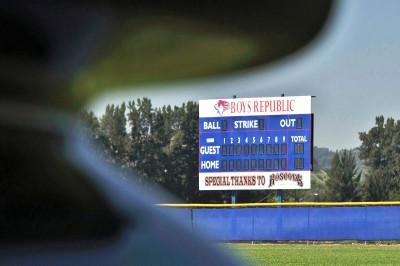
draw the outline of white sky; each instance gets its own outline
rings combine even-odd
[[[392,0],[350,0],[338,2],[330,23],[323,34],[311,45],[299,53],[284,61],[244,72],[211,79],[205,79],[188,82],[165,84],[114,92],[110,95],[103,95],[93,101],[88,108],[98,115],[104,114],[106,104],[117,104],[144,97],[149,97],[155,107],[166,105],[179,105],[190,100],[228,98],[235,95],[239,98],[252,97],[276,97],[283,93],[287,96],[314,95],[312,110],[315,115],[314,145],[328,148],[332,150],[356,148],[360,145],[359,132],[367,131],[375,125],[375,117],[379,115],[400,119],[400,38],[400,1]]]

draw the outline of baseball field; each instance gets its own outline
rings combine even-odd
[[[359,242],[350,242],[330,243],[326,243],[310,242],[289,244],[263,243],[252,244],[250,243],[232,243],[220,244],[246,265],[340,265],[400,265],[400,242],[388,242],[384,243],[378,242],[369,243]]]

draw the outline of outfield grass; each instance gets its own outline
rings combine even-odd
[[[400,265],[400,245],[356,244],[347,244],[271,244],[222,244],[222,246],[232,252],[241,260],[250,265]]]

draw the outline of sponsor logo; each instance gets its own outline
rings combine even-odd
[[[218,100],[218,101],[214,106],[215,110],[217,111],[220,116],[223,116],[224,112],[230,109],[230,107],[229,102],[222,100]]]
[[[300,174],[292,173],[278,173],[276,174],[272,174],[269,176],[270,178],[269,186],[267,187],[271,187],[277,184],[276,183],[276,182],[281,181],[290,181],[297,182],[297,184],[299,187],[303,187],[303,183],[302,178],[304,177]]]

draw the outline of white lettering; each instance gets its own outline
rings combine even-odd
[[[200,154],[204,155],[204,154],[208,155],[209,154],[219,154],[220,146],[201,146],[200,149]]]
[[[203,126],[204,130],[212,129],[216,130],[214,129],[221,129],[219,125],[219,122],[217,121],[212,121],[210,122],[203,122]]]
[[[201,169],[219,169],[219,161],[201,161]]]
[[[295,125],[295,123],[296,119],[284,119],[280,120],[280,126],[283,127],[294,127]]]
[[[258,120],[245,120],[243,121],[239,120],[234,122],[234,127],[235,129],[242,128],[258,128]]]
[[[307,142],[307,140],[306,136],[291,136],[292,143],[293,142]]]

